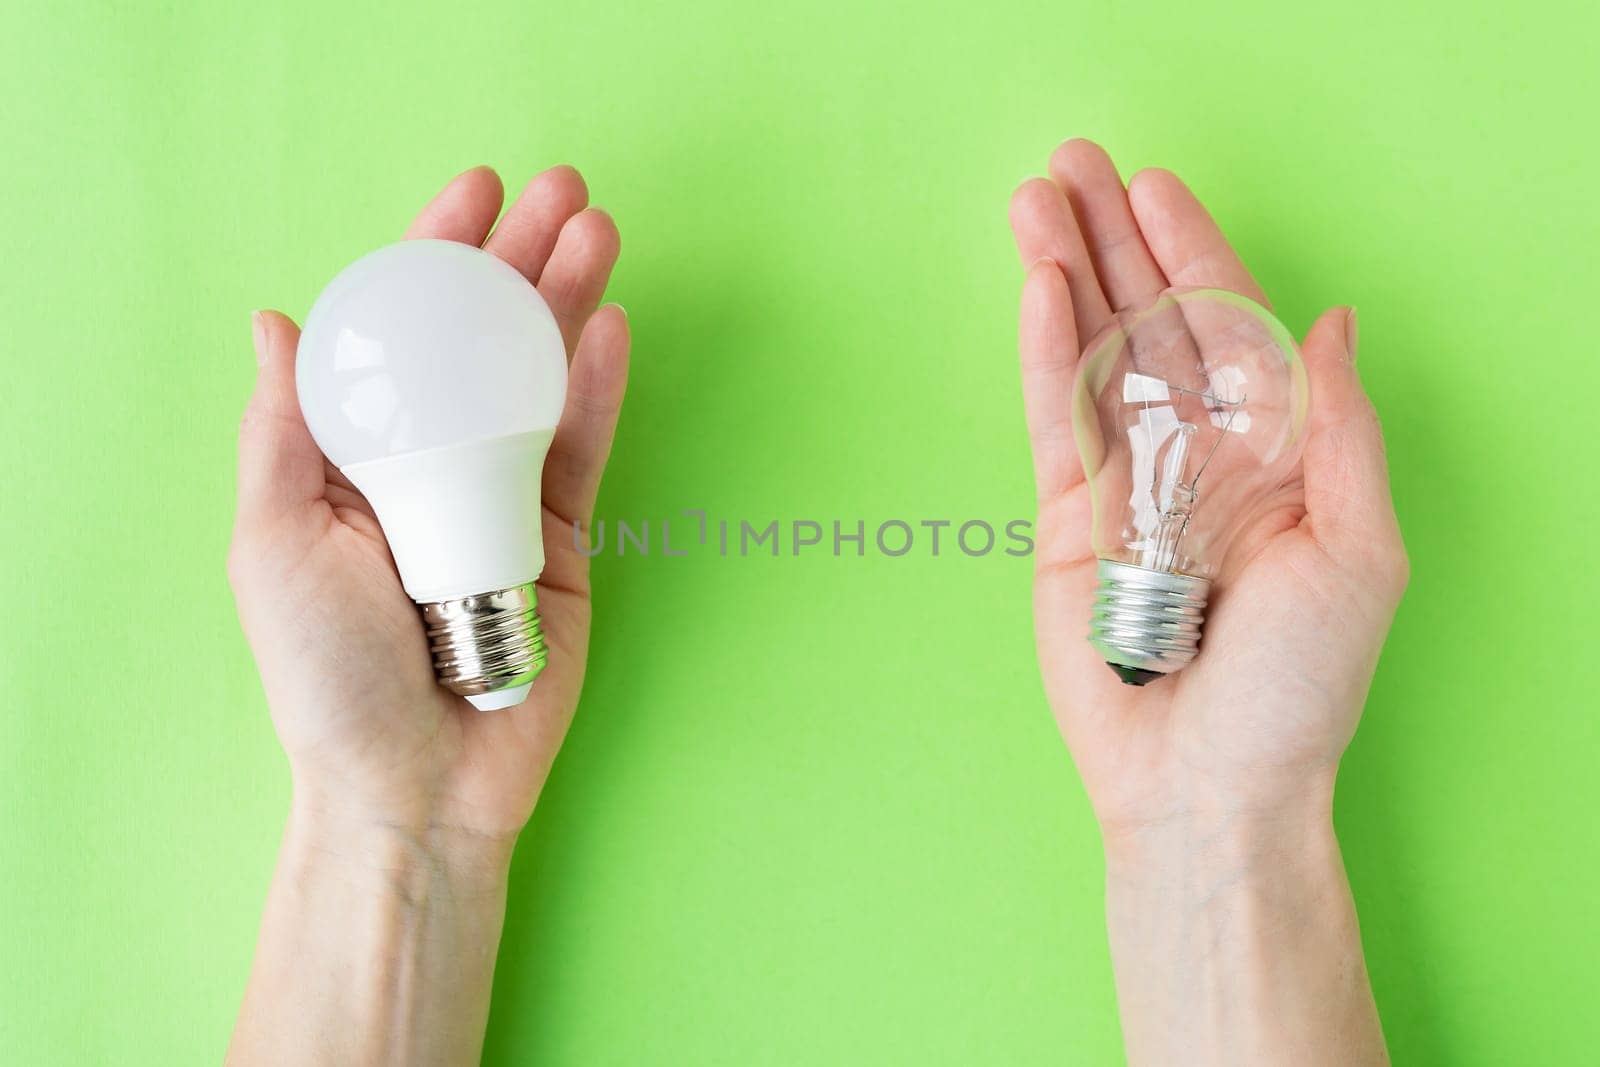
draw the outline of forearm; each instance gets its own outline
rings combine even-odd
[[[1325,798],[1266,817],[1192,815],[1177,823],[1107,836],[1107,912],[1113,960],[1127,1052],[1130,1064],[1382,1064],[1388,1061],[1362,955],[1357,919]]]
[[[264,913],[255,962],[227,1057],[228,1064],[421,1064],[478,1062],[504,911],[510,844],[459,840],[437,833],[349,819],[297,802],[290,816]]]

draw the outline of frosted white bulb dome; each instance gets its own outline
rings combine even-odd
[[[565,402],[567,367],[563,341],[554,317],[536,289],[516,269],[475,246],[425,239],[392,245],[367,254],[340,273],[319,296],[307,318],[297,353],[297,389],[306,424],[320,447],[371,503],[385,534],[407,593],[421,605],[439,681],[485,710],[519,703],[546,659],[533,585],[544,567],[540,494],[543,463]]]
[[[321,294],[307,317],[299,348],[297,380],[305,422],[329,459],[339,466],[524,431],[555,427],[565,398],[567,367],[563,342],[556,321],[538,292],[517,270],[497,257],[458,242],[419,239],[381,248],[351,263]]]

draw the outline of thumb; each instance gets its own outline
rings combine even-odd
[[[1303,461],[1306,507],[1312,535],[1334,559],[1371,568],[1403,584],[1406,567],[1404,548],[1391,499],[1385,447],[1377,414],[1356,373],[1357,323],[1355,309],[1340,307],[1325,312],[1309,330],[1302,349],[1310,381],[1310,429]]]
[[[275,311],[257,311],[252,314],[252,328],[258,371],[255,388],[244,413],[239,434],[238,497],[238,526],[241,531],[255,530],[322,496],[325,486],[324,457],[304,424],[296,392],[294,367],[299,331],[291,319]]]

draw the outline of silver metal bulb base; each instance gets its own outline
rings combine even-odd
[[[420,604],[438,683],[468,699],[528,686],[546,666],[547,652],[538,612],[535,584],[531,583],[465,597]],[[503,706],[491,701],[473,700],[480,707]]]
[[[1100,559],[1097,570],[1099,582],[1090,623],[1089,640],[1126,684],[1141,685],[1184,667],[1196,657],[1210,585],[1209,580]]]

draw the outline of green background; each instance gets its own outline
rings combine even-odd
[[[1600,1043],[1596,628],[1596,147],[1593,7],[1343,4],[1056,3],[763,6],[759,5],[8,5],[0,21],[0,322],[7,416],[0,424],[0,1059],[12,1064],[189,1063],[219,1060],[243,985],[287,797],[287,777],[224,578],[237,419],[253,378],[247,312],[274,305],[300,317],[323,282],[358,253],[392,239],[444,179],[486,161],[515,185],[553,161],[577,162],[625,235],[613,291],[633,319],[636,363],[601,516],[658,520],[694,506],[731,518],[1008,519],[1032,512],[1013,343],[1019,273],[1005,223],[1007,195],[1067,135],[1098,136],[1125,168],[1172,166],[1209,202],[1297,334],[1334,302],[1361,308],[1363,375],[1383,412],[1414,577],[1341,778],[1337,810],[1377,997],[1399,1063],[1579,1063]],[[486,1053],[492,1063],[1109,1063],[1121,1055],[1102,919],[1098,835],[1037,683],[1023,559],[903,558],[603,559],[590,684],[569,742],[518,854]]]

